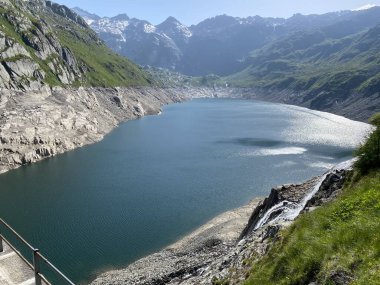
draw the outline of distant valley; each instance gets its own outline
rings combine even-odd
[[[141,65],[168,70],[158,74],[161,79],[167,78],[167,71],[179,73],[187,76],[179,83],[190,82],[210,87],[227,86],[249,89],[245,97],[299,105],[314,109],[332,112],[355,119],[366,120],[374,113],[380,111],[380,96],[378,91],[380,86],[380,6],[362,10],[334,12],[321,15],[305,15],[297,14],[288,19],[258,17],[238,18],[225,15],[217,16],[188,27],[171,17],[156,26],[147,21],[131,18],[124,14],[111,18],[102,18],[78,8],[74,8],[107,45],[116,52],[127,57]],[[197,80],[190,80],[188,76],[196,76]]]

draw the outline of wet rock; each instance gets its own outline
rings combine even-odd
[[[290,184],[282,185],[272,189],[270,194],[253,212],[246,227],[242,232],[240,239],[242,239],[249,234],[254,231],[259,221],[263,218],[266,213],[276,205],[280,205],[282,203],[283,207],[290,203],[300,203],[302,199],[309,190],[312,185],[316,183],[315,179],[303,184]],[[273,211],[268,220],[272,220],[281,214],[284,210],[284,208],[279,207],[279,210]]]
[[[262,241],[266,241],[264,240],[271,238],[275,238],[280,230],[281,228],[281,226],[277,225],[273,226],[268,226],[265,230],[263,234]]]
[[[348,174],[348,170],[338,170],[328,175],[325,180],[322,184],[319,190],[309,201],[306,206],[306,210],[313,207],[320,206],[332,200],[338,196],[341,192],[343,188],[344,182]]]
[[[118,107],[123,107],[121,99],[117,96],[114,96],[112,99],[113,103],[114,101]]]

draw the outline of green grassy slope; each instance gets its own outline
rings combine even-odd
[[[318,30],[300,33],[269,45],[252,53],[248,61],[249,66],[241,72],[222,79],[236,86],[284,89],[291,89],[297,91],[307,91],[315,94],[325,91],[338,97],[357,92],[372,94],[380,85],[380,25],[367,31],[345,37],[339,38],[328,35],[324,31]]]
[[[316,281],[320,284],[336,284],[337,277],[350,282],[344,284],[361,284],[365,285],[380,284],[380,170],[363,177],[357,182],[350,186],[346,186],[344,193],[338,200],[315,211],[304,215],[282,234],[281,241],[277,242],[266,257],[254,265],[246,285],[283,284],[308,284]]]
[[[70,49],[74,54],[76,58],[87,66],[89,70],[85,74],[85,80],[79,85],[90,86],[111,87],[116,86],[147,85],[151,83],[149,76],[145,74],[143,70],[126,58],[116,54],[102,43],[90,40],[85,31],[75,31],[80,33],[79,37],[68,30],[62,30],[58,32],[58,36],[62,44]]]

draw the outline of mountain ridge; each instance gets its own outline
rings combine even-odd
[[[333,12],[320,15],[306,15],[296,14],[289,18],[266,18],[258,16],[243,18],[221,15],[207,19],[195,25],[185,26],[172,16],[158,25],[154,25],[145,20],[133,19],[123,21],[116,21],[111,18],[105,17],[98,20],[92,19],[86,21],[114,51],[130,58],[141,65],[149,65],[155,67],[164,68],[192,76],[202,76],[213,74],[224,76],[238,72],[249,65],[245,62],[251,52],[263,47],[269,43],[286,37],[297,32],[316,29],[339,23],[347,28],[351,34],[375,25],[380,17],[380,7],[374,7],[370,9],[355,11],[345,11]],[[172,34],[168,31],[177,31]],[[145,26],[142,30],[139,26]],[[80,10],[76,11],[81,14]]]

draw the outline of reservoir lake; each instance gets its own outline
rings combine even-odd
[[[10,224],[27,240],[36,247],[60,269],[76,283],[86,283],[103,271],[126,266],[137,259],[166,247],[222,212],[244,205],[252,199],[268,195],[272,187],[281,184],[302,182],[314,176],[322,174],[336,163],[352,158],[352,153],[370,130],[369,125],[334,115],[292,106],[249,100],[211,99],[199,99],[188,102],[166,106],[160,116],[151,116],[121,124],[100,142],[0,175],[0,216]]]

